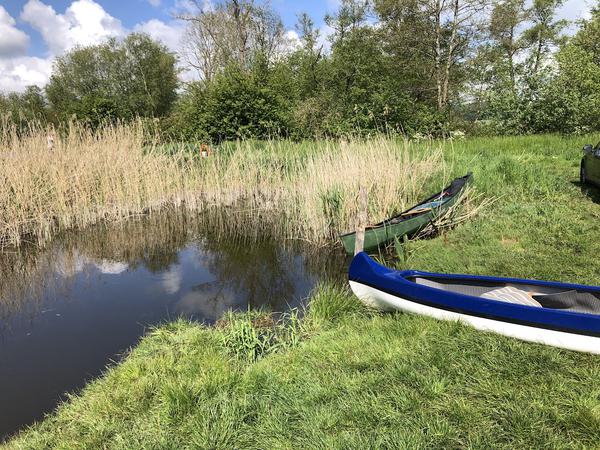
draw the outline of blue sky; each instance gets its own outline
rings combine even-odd
[[[78,44],[85,45],[98,43],[110,36],[121,37],[132,31],[145,31],[175,51],[180,50],[184,24],[174,18],[177,13],[185,10],[190,0],[0,0],[0,91],[19,91],[29,84],[44,85],[49,76],[53,59]],[[298,13],[305,12],[311,14],[318,28],[324,27],[323,18],[326,13],[335,11],[339,0],[271,0],[271,4],[280,15],[287,29],[293,31]],[[588,13],[592,0],[567,0],[560,12],[561,16],[572,20],[585,17]],[[323,28],[323,35],[328,32]]]
[[[175,14],[185,8],[185,2],[173,0],[94,0],[105,10],[107,14],[119,20],[124,28],[133,29],[139,24],[147,22],[153,19],[168,23],[172,21]],[[336,0],[323,1],[315,0],[294,1],[290,0],[272,0],[271,4],[281,16],[287,28],[294,29],[297,15],[304,11],[312,15],[318,26],[322,24],[324,15],[335,10],[336,6]],[[21,14],[28,0],[4,0],[0,3],[16,21],[16,25],[30,36],[30,43],[29,54],[39,56],[43,55],[47,50],[43,37],[29,23],[21,19]],[[74,0],[40,0],[40,2],[52,7],[58,14],[65,13]]]

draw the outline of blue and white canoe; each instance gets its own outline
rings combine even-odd
[[[443,274],[414,271],[396,271],[378,264],[365,253],[359,253],[353,260],[349,270],[349,283],[355,295],[369,306],[382,310],[399,310],[428,316],[439,319],[464,322],[480,330],[489,331],[524,340],[572,350],[600,354],[600,287],[553,282],[484,276]]]

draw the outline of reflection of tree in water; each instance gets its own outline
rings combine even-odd
[[[102,224],[81,230],[62,233],[44,248],[32,245],[25,245],[17,249],[5,248],[0,252],[0,331],[14,313],[19,313],[33,316],[37,315],[42,297],[51,295],[60,296],[66,292],[73,277],[82,271],[86,265],[92,264],[103,269],[121,266],[133,269],[144,267],[153,272],[161,272],[177,262],[178,254],[190,239],[197,231],[197,225],[182,214],[174,213],[163,213],[111,225]]]
[[[208,239],[203,246],[203,250],[208,252],[205,262],[210,272],[217,277],[217,281],[196,287],[197,291],[207,289],[211,291],[228,289],[234,291],[241,305],[247,305],[252,308],[267,305],[274,308],[279,306],[276,302],[293,300],[297,282],[303,278],[302,270],[302,266],[296,263],[293,253],[286,251],[270,242],[262,242],[251,245],[237,245],[231,242],[220,242]]]
[[[248,305],[252,307],[266,305],[275,310],[285,307],[285,303],[298,300],[295,290],[304,283],[313,282],[337,271],[345,265],[338,258],[316,253],[308,257],[302,257],[303,252],[289,242],[283,243],[270,238],[266,232],[261,236],[244,236],[238,233],[234,240],[220,228],[214,228],[216,216],[222,218],[224,211],[216,211],[215,216],[187,214],[181,210],[165,212],[110,225],[101,224],[79,231],[65,232],[59,235],[46,247],[24,246],[17,250],[5,249],[0,252],[0,321],[6,322],[13,313],[29,311],[35,316],[42,296],[53,292],[55,296],[67,291],[70,281],[87,266],[137,268],[144,267],[154,273],[163,272],[178,263],[178,255],[190,241],[202,239],[201,252],[206,255],[206,264],[217,279],[194,288],[195,296],[180,301],[181,310],[197,309],[200,301],[206,302],[200,309],[207,311],[207,317],[213,317],[222,310]]]
[[[203,262],[216,279],[195,286],[190,293],[180,300],[177,307],[178,313],[189,315],[195,313],[210,321],[217,320],[227,309],[240,309],[265,307],[273,311],[280,312],[288,308],[288,304],[296,303],[301,300],[318,280],[333,274],[335,265],[330,263],[331,259],[318,254],[308,257],[299,249],[289,245],[285,247],[272,240],[266,240],[250,243],[243,243],[232,240],[223,240],[209,235],[202,241],[201,250],[207,256]]]
[[[41,251],[34,247],[24,246],[18,249],[6,248],[0,254],[0,331],[4,328],[10,316],[16,311],[23,311],[25,305],[31,310],[35,311],[39,305],[39,300],[43,292],[54,279],[54,271],[52,267],[52,263],[56,256],[52,251]]]
[[[63,235],[62,242],[66,249],[72,249],[93,260],[106,260],[127,263],[131,269],[136,269],[143,266],[153,273],[162,272],[178,262],[178,254],[185,246],[197,231],[197,224],[180,212],[166,212],[110,225],[98,225],[77,233],[71,233]]]

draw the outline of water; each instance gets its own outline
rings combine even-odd
[[[63,234],[44,250],[34,249],[0,254],[0,439],[8,436],[52,411],[68,392],[76,392],[138,341],[148,328],[180,316],[212,324],[227,310],[265,307],[276,312],[300,306],[321,277],[340,275],[342,265],[337,258],[308,257],[300,251],[284,247],[272,241],[244,245],[206,234],[204,226],[179,214],[172,213],[109,227],[98,226],[82,232]]]

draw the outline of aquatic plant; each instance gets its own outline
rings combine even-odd
[[[445,168],[439,147],[424,151],[409,142],[382,137],[368,140],[307,142],[296,144],[286,141],[228,143],[216,149],[209,159],[189,151],[189,145],[172,146],[166,152],[156,136],[149,135],[140,122],[129,125],[116,124],[93,131],[72,123],[55,142],[53,150],[48,150],[44,129],[33,129],[27,134],[5,132],[0,138],[0,247],[28,242],[43,244],[58,231],[73,228],[80,229],[101,221],[112,222],[179,206],[202,213],[210,227],[230,235],[252,239],[270,236],[286,239],[302,239],[317,245],[328,244],[337,233],[353,228],[356,214],[356,197],[360,183],[369,190],[370,218],[375,221],[404,208],[424,193],[424,186]]]

